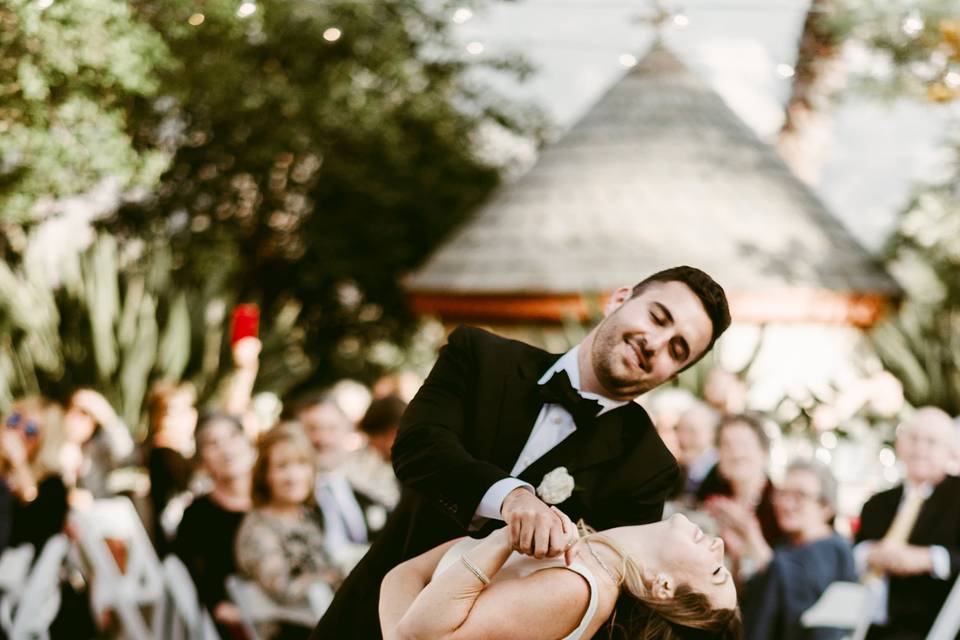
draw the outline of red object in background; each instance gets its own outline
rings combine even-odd
[[[859,531],[861,523],[859,516],[849,518],[849,524],[852,536],[856,536]]]
[[[258,337],[260,313],[258,305],[254,304],[240,304],[234,309],[232,323],[231,347],[240,340],[247,337]]]

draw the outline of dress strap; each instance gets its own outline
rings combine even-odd
[[[566,568],[577,573],[583,577],[588,583],[590,590],[590,597],[587,609],[578,627],[565,637],[563,640],[578,640],[582,638],[595,615],[598,605],[598,586],[595,578],[590,570],[584,565],[578,562],[575,562]]]

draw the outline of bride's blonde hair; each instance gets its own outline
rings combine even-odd
[[[620,579],[621,595],[609,623],[609,638],[619,637],[631,640],[678,640],[698,638],[715,638],[719,640],[737,640],[742,637],[742,624],[738,608],[722,609],[713,607],[705,594],[695,591],[687,584],[678,585],[672,598],[663,600],[652,597],[650,587],[644,582],[642,570],[637,562],[610,538],[592,529],[581,520],[578,524],[582,540],[604,544],[616,553],[620,560]]]

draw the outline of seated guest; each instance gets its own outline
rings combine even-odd
[[[162,557],[168,550],[168,535],[175,530],[181,514],[165,514],[168,504],[175,497],[186,492],[193,474],[194,436],[197,419],[195,391],[190,383],[176,383],[169,381],[159,381],[152,388],[148,402],[149,430],[149,450],[147,459],[150,481],[150,495],[153,514],[153,526],[154,541],[158,554]]]
[[[337,587],[343,575],[333,568],[326,550],[323,533],[309,506],[314,482],[315,457],[309,442],[299,425],[286,422],[261,435],[252,480],[252,496],[254,508],[244,518],[236,539],[236,561],[241,573],[259,584],[266,593],[280,604],[292,606],[307,606],[309,590],[317,582]],[[281,626],[281,636],[286,637],[307,637],[310,629]]]
[[[222,638],[235,637],[242,624],[241,613],[227,597],[225,583],[228,576],[237,572],[234,553],[237,534],[244,517],[251,507],[251,472],[253,452],[239,419],[223,413],[207,413],[198,422],[196,437],[200,463],[212,481],[213,487],[209,493],[195,498],[185,510],[172,548],[189,570],[197,588],[200,601],[210,611]]]
[[[876,592],[877,605],[868,639],[895,638],[900,639],[925,638],[960,571],[960,478],[948,475],[954,434],[949,416],[938,408],[926,407],[919,410],[899,427],[896,436],[896,453],[905,470],[904,483],[871,497],[863,507],[854,552],[858,570]]]
[[[64,530],[68,508],[67,489],[59,470],[59,455],[62,442],[62,413],[59,405],[39,397],[29,397],[14,401],[10,411],[4,418],[4,427],[0,437],[0,471],[13,495],[9,546],[31,543],[38,555],[48,539]]]
[[[400,488],[391,463],[391,450],[399,428],[399,423],[407,404],[398,397],[393,395],[373,400],[359,424],[359,430],[367,437],[367,445],[359,450],[349,455],[344,465],[344,473],[352,486],[364,494],[373,498],[391,510],[399,500]]]
[[[95,498],[105,498],[111,494],[107,489],[107,478],[110,472],[132,453],[135,446],[129,430],[103,395],[91,389],[79,389],[71,395],[63,420],[66,445],[75,455],[77,463],[73,478],[75,486]]]
[[[683,474],[683,483],[682,495],[691,497],[695,496],[703,480],[718,461],[718,457],[715,444],[717,427],[721,416],[707,404],[698,402],[680,416],[676,429],[679,453],[678,458]]]
[[[315,496],[324,531],[327,551],[342,569],[348,570],[360,559],[373,537],[386,522],[386,509],[382,504],[354,488],[348,480],[344,471],[344,464],[348,457],[347,445],[351,436],[355,433],[353,424],[330,395],[319,395],[312,398],[296,413],[313,447],[317,474],[315,488]]]
[[[781,533],[774,514],[772,501],[773,487],[766,473],[770,442],[760,418],[752,414],[740,414],[726,417],[718,424],[717,436],[718,462],[702,481],[696,496],[703,504],[705,510],[718,521],[721,529],[733,523],[743,509],[755,514],[768,544],[775,545],[780,541]]]
[[[777,521],[784,534],[784,544],[771,548],[763,536],[758,520],[753,514],[746,513],[725,538],[728,553],[737,560],[743,574],[749,574],[741,601],[747,640],[839,640],[846,632],[836,629],[804,629],[800,623],[800,615],[812,606],[831,583],[838,581],[857,581],[850,544],[835,532],[831,524],[836,512],[837,483],[829,469],[819,464],[807,462],[795,462],[788,467],[784,480],[774,493],[774,509]]]

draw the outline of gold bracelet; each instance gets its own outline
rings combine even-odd
[[[464,554],[460,554],[460,560],[481,582],[485,586],[490,584],[490,579]]]

